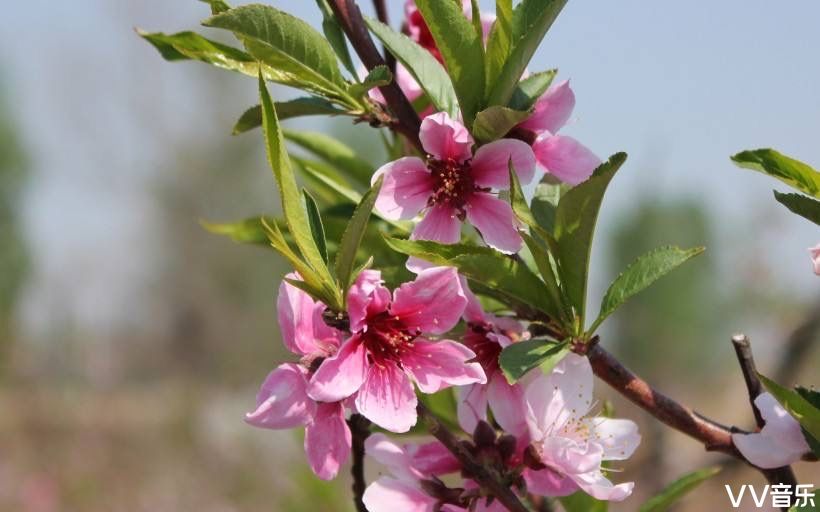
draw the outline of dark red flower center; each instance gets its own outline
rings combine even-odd
[[[492,325],[488,324],[470,323],[463,339],[464,344],[476,354],[475,361],[481,365],[488,377],[498,369],[498,359],[502,349],[501,345],[495,341],[487,337],[487,334],[492,331]]]
[[[395,363],[399,363],[404,352],[413,346],[414,340],[419,336],[421,332],[412,332],[407,328],[402,320],[395,316],[391,315],[389,311],[385,311],[369,316],[366,320],[367,329],[361,335],[361,339],[367,350],[371,364],[391,361]]]
[[[431,157],[426,162],[434,181],[434,191],[429,200],[428,205],[444,204],[458,210],[460,216],[464,216],[465,212],[464,208],[469,197],[476,189],[471,173],[469,161],[461,163],[452,159],[438,160]]]

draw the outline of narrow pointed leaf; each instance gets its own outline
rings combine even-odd
[[[488,105],[507,105],[522,75],[534,53],[554,21],[565,5],[567,0],[524,0],[514,8],[512,24],[512,46],[508,57],[498,77],[488,95]]]
[[[221,68],[242,73],[254,77],[258,76],[260,68],[255,58],[242,50],[210,40],[194,32],[188,31],[171,34],[158,33],[150,33],[137,29],[138,35],[147,41],[159,51],[163,58],[169,61],[194,60],[206,63]]]
[[[497,79],[505,62],[508,58],[512,43],[512,19],[513,13],[512,0],[496,0],[496,19],[491,28],[488,36],[485,54],[486,70],[486,90],[490,90]]]
[[[617,153],[596,169],[591,178],[575,187],[562,196],[556,211],[554,236],[557,243],[557,260],[561,282],[568,297],[580,318],[584,318],[590,255],[598,213],[606,190],[611,180],[626,158],[626,153]]]
[[[684,250],[678,247],[669,246],[656,249],[641,256],[629,265],[611,284],[602,301],[599,315],[590,329],[590,333],[595,331],[598,326],[621,305],[631,297],[644,290],[657,280],[692,258],[702,253],[705,249],[701,247]]]
[[[540,366],[545,374],[551,372],[555,365],[559,363],[570,351],[567,343],[549,343],[542,340],[528,340],[514,343],[503,349],[499,357],[499,365],[507,380],[511,384],[515,383],[531,370]]]
[[[358,75],[350,55],[345,36],[330,7],[327,0],[316,0],[318,6],[321,11],[323,16],[322,27],[324,34],[340,61],[354,78]]]
[[[213,223],[201,221],[201,225],[208,231],[215,234],[227,236],[236,242],[241,243],[256,244],[268,246],[270,243],[268,238],[267,231],[263,225],[263,220],[269,224],[276,223],[276,220],[272,217],[257,216],[237,222],[229,223]]]
[[[518,110],[529,110],[533,108],[537,100],[548,89],[557,73],[557,69],[532,74],[519,82],[515,88],[509,103],[510,108]]]
[[[341,289],[345,295],[355,277],[353,273],[355,259],[383,181],[383,177],[381,175],[374,185],[362,198],[343,233],[335,263],[336,275]]]
[[[303,192],[311,233],[315,243],[325,263],[328,264],[328,258],[327,243],[324,228],[319,210],[315,200],[306,189]]]
[[[459,102],[465,126],[472,126],[475,115],[483,107],[485,88],[484,53],[482,37],[475,30],[464,14],[460,2],[436,0],[417,0],[416,4],[428,26],[445,63]]]
[[[472,134],[479,142],[484,143],[490,142],[503,137],[514,127],[521,122],[527,119],[530,115],[530,111],[520,111],[500,106],[493,106],[481,111],[477,114],[473,125]]]
[[[678,501],[685,495],[690,492],[706,480],[717,474],[721,471],[721,467],[711,467],[689,473],[675,481],[665,488],[657,495],[646,502],[639,508],[639,512],[664,512],[670,509],[672,505]]]
[[[481,247],[463,244],[454,244],[450,245],[427,241],[416,241],[391,238],[386,238],[387,244],[398,252],[419,258],[437,265],[452,266],[458,268],[460,273],[500,294],[521,302],[548,314],[554,313],[554,305],[542,281],[525,265],[488,247]]]
[[[420,85],[437,110],[447,112],[451,117],[455,116],[458,110],[458,101],[450,78],[445,70],[432,54],[405,35],[395,31],[388,26],[372,18],[366,18],[366,22],[371,31],[409,72]]]
[[[782,154],[772,149],[758,149],[754,150],[744,151],[732,156],[732,160],[740,167],[764,173],[780,180],[794,188],[814,197],[820,199],[820,173],[808,165],[802,162]]]
[[[800,424],[805,431],[816,439],[820,441],[820,408],[815,406],[798,392],[784,387],[762,375],[758,374],[761,381],[768,392],[772,394],[775,398]]]
[[[795,391],[817,409],[820,409],[820,391],[799,386],[795,386]],[[813,436],[803,428],[803,434],[814,455],[820,457],[820,438],[816,438]]]
[[[200,0],[201,2],[206,3],[210,5],[211,11],[214,15],[227,11],[231,9],[230,5],[226,2],[222,0]]]
[[[285,146],[283,136],[273,104],[264,82],[260,76],[259,81],[260,99],[263,116],[263,130],[267,156],[278,185],[284,216],[290,233],[296,245],[307,263],[317,275],[320,282],[331,287],[334,281],[312,236],[308,219]],[[341,295],[337,293],[334,301],[325,303],[330,307],[336,309],[341,308]]]
[[[389,84],[393,79],[393,75],[387,67],[388,66],[380,65],[372,69],[367,75],[361,83],[356,83],[352,84],[348,87],[348,91],[351,96],[357,97],[361,96],[371,89]]]
[[[345,173],[349,177],[359,186],[369,188],[371,179],[375,171],[374,167],[368,162],[357,156],[354,150],[339,140],[319,132],[284,130],[284,135],[287,140],[294,143]]]
[[[304,97],[282,102],[275,102],[275,108],[280,121],[286,119],[305,116],[326,115],[343,115],[349,113],[339,109],[332,103],[324,99],[317,97]],[[235,125],[232,132],[234,136],[262,126],[262,113],[260,105],[256,105],[245,111]]]
[[[231,31],[243,40],[249,53],[282,75],[282,82],[287,84],[344,98],[344,82],[339,71],[335,54],[326,39],[305,22],[293,16],[266,5],[253,4],[238,7],[211,17],[202,23],[207,26]]]
[[[788,208],[792,212],[805,218],[813,222],[820,226],[820,201],[811,198],[800,194],[792,193],[782,193],[775,191],[774,193],[776,200]]]

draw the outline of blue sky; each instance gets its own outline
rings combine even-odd
[[[609,221],[630,210],[638,194],[672,199],[685,195],[702,199],[714,216],[717,231],[726,242],[713,248],[724,263],[726,283],[755,278],[738,270],[737,262],[763,254],[780,287],[807,295],[817,290],[818,280],[810,274],[806,248],[820,241],[818,229],[774,204],[770,190],[781,187],[764,177],[735,169],[727,157],[740,149],[770,146],[820,167],[820,30],[820,3],[810,0],[775,3],[758,0],[724,0],[720,2],[671,2],[571,0],[530,65],[533,71],[559,66],[562,78],[570,78],[578,99],[573,123],[565,131],[581,140],[603,157],[622,149],[631,155],[628,165],[614,183],[605,205],[595,257],[604,258]],[[197,103],[196,87],[215,75],[191,65],[165,63],[131,31],[133,26],[170,32],[190,28],[207,15],[207,7],[193,0],[94,1],[52,2],[32,0],[11,5],[0,20],[0,68],[33,159],[35,177],[26,199],[26,220],[37,255],[35,281],[27,296],[26,317],[32,318],[50,304],[70,302],[67,315],[89,328],[106,329],[122,319],[118,313],[137,296],[157,254],[151,243],[158,222],[148,184],[156,176],[164,139],[187,128],[219,141],[225,129],[205,105]],[[314,1],[270,2],[319,26]],[[248,81],[247,96],[223,99],[237,113],[254,102],[254,85]],[[593,274],[599,289],[609,276],[598,266]],[[402,1],[390,0],[394,23],[398,20]]]

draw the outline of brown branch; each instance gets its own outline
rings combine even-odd
[[[423,404],[419,403],[417,409],[420,418],[425,424],[430,434],[440,441],[460,462],[463,470],[468,474],[486,491],[496,498],[509,512],[528,512],[527,508],[512,491],[509,486],[505,485],[493,471],[475,460],[473,456],[453,433],[448,430]]]
[[[370,436],[370,426],[371,422],[359,414],[353,414],[348,421],[348,425],[351,431],[352,437],[352,463],[351,472],[353,479],[352,489],[357,512],[368,512],[363,502],[363,497],[366,487],[366,482],[364,474],[365,440]]]
[[[763,387],[758,377],[749,339],[744,334],[738,334],[732,337],[732,341],[747,388],[750,401],[758,428],[763,428],[765,422],[759,409],[755,403],[755,399],[764,391]],[[790,466],[784,466],[779,468],[767,469],[757,468],[771,485],[781,484],[787,484],[793,493],[797,482],[794,472]],[[781,510],[787,511],[790,507],[785,507]]]
[[[376,12],[378,20],[384,24],[389,26],[389,18],[385,0],[373,0],[374,8]],[[384,57],[388,67],[395,76],[396,68],[396,57],[384,46]]]
[[[336,17],[354,49],[367,69],[371,70],[378,66],[387,64],[379,52],[366,27],[364,20],[355,0],[331,0],[330,5]],[[418,150],[423,151],[419,136],[420,120],[412,105],[399,87],[395,80],[379,88],[390,110],[399,122],[392,127],[397,131],[409,139]]]

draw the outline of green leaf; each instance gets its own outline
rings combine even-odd
[[[291,118],[297,117],[319,115],[338,115],[347,114],[347,112],[336,108],[333,103],[321,98],[315,97],[304,97],[282,102],[275,102],[275,108],[280,121]],[[233,135],[238,135],[261,126],[262,120],[262,112],[260,104],[245,111],[235,125],[232,132]]]
[[[561,183],[557,184],[541,183],[537,185],[535,193],[530,206],[532,213],[538,224],[545,231],[550,234],[554,233],[556,210],[562,196],[572,188],[569,185]]]
[[[673,246],[666,246],[651,251],[641,256],[629,265],[611,284],[602,301],[599,315],[589,330],[590,333],[594,332],[600,324],[620,306],[630,298],[648,287],[657,280],[692,258],[702,253],[706,248],[698,247],[686,250]]]
[[[445,70],[432,54],[405,35],[395,31],[388,26],[372,18],[365,18],[366,22],[371,31],[409,72],[420,85],[437,110],[447,112],[451,117],[455,117],[458,110],[458,101],[450,78]]]
[[[533,74],[518,83],[513,92],[509,104],[511,108],[518,110],[527,111],[533,108],[536,102],[544,93],[548,89],[557,73],[557,69],[554,69]]]
[[[780,180],[794,188],[820,199],[820,173],[804,163],[780,153],[772,149],[758,149],[741,152],[731,157],[738,166],[767,174]]]
[[[335,262],[335,272],[344,296],[355,278],[352,274],[355,262],[356,255],[367,227],[368,222],[383,181],[383,176],[380,176],[371,189],[362,198],[352,216],[342,236]]]
[[[557,363],[570,352],[567,342],[557,343],[547,343],[542,340],[529,340],[513,343],[503,349],[499,357],[499,365],[509,383],[514,384],[532,369],[541,366],[544,373],[548,374]]]
[[[608,508],[608,502],[597,500],[582,491],[579,491],[569,496],[558,498],[566,512],[607,512]]]
[[[485,78],[483,41],[481,36],[476,33],[470,22],[465,16],[460,2],[436,0],[417,0],[416,4],[430,30],[444,61],[458,98],[465,126],[472,126],[475,115],[483,106]]]
[[[524,0],[514,9],[512,24],[512,48],[497,79],[487,97],[489,105],[507,105],[520,78],[541,41],[568,0]]]
[[[603,197],[609,183],[626,159],[626,153],[617,153],[596,169],[591,178],[575,187],[562,196],[556,211],[554,236],[557,243],[557,260],[560,278],[566,294],[580,319],[583,326],[590,255],[597,217]]]
[[[816,408],[820,409],[820,394],[817,390],[804,388],[806,387],[796,386],[795,391]],[[820,438],[815,438],[804,429],[803,430],[804,436],[812,451],[816,456],[820,457]]]
[[[529,117],[530,111],[520,111],[500,106],[492,106],[478,113],[475,118],[472,131],[473,136],[481,143],[491,142],[504,136],[515,126]]]
[[[508,58],[512,43],[512,19],[513,15],[512,0],[496,0],[496,19],[491,28],[488,36],[485,55],[486,69],[486,89],[489,91],[497,79],[505,62]]]
[[[481,247],[463,244],[455,244],[451,245],[419,240],[415,241],[392,238],[386,238],[386,243],[398,252],[423,259],[437,265],[453,266],[459,269],[460,273],[473,280],[490,288],[495,292],[519,301],[548,314],[554,313],[554,306],[542,281],[525,265],[488,247]]]
[[[231,31],[243,40],[249,53],[269,66],[279,74],[275,81],[338,98],[344,100],[349,99],[344,90],[346,86],[339,71],[335,54],[326,39],[305,22],[293,16],[266,5],[253,4],[238,7],[214,16],[204,21],[203,25]]]
[[[676,502],[703,482],[721,471],[721,467],[710,467],[689,473],[680,478],[665,488],[657,495],[647,501],[639,508],[639,512],[666,512]]]
[[[805,218],[813,222],[820,226],[820,201],[811,198],[800,194],[792,193],[782,193],[774,191],[776,200],[788,208],[792,212]]]
[[[303,192],[311,233],[315,243],[325,263],[328,264],[328,258],[327,243],[324,228],[319,210],[315,200],[306,189]]]
[[[318,248],[311,233],[309,222],[296,182],[285,146],[283,136],[273,104],[261,75],[259,81],[260,100],[263,114],[263,130],[267,156],[278,185],[284,216],[290,233],[296,245],[307,263],[317,275],[319,280],[329,291],[332,300],[326,303],[331,309],[342,310],[341,296]]]
[[[137,29],[137,34],[155,47],[167,61],[193,60],[200,61],[221,68],[242,73],[254,77],[258,76],[260,69],[257,61],[250,55],[241,50],[208,39],[196,33],[188,31],[173,34],[155,33],[150,33]]]
[[[322,27],[325,36],[339,59],[351,75],[352,77],[357,78],[357,72],[350,55],[345,36],[331,8],[326,0],[315,0],[322,13],[323,18]]]
[[[263,220],[269,224],[275,223],[277,221],[272,217],[257,216],[233,223],[213,223],[202,221],[199,223],[208,231],[215,234],[228,236],[234,241],[240,243],[256,244],[268,246],[270,244],[266,230],[263,225]]]
[[[342,171],[359,185],[363,187],[370,187],[370,182],[375,170],[370,163],[357,156],[354,150],[339,140],[319,132],[285,130],[284,135],[287,140],[294,143]]]
[[[211,11],[214,15],[227,11],[231,9],[230,5],[222,0],[200,0],[201,2],[206,3],[210,5]]]
[[[348,87],[348,91],[351,96],[358,97],[363,95],[371,89],[389,84],[393,80],[393,76],[387,66],[381,65],[373,68],[361,83],[352,84]]]
[[[820,408],[815,406],[798,392],[781,386],[773,381],[762,375],[758,374],[761,381],[764,386],[776,399],[800,424],[803,429],[810,435],[820,441]]]
[[[809,490],[808,494],[812,497],[808,499],[798,498],[799,504],[789,509],[789,512],[820,512],[820,493],[815,492],[811,493]]]

